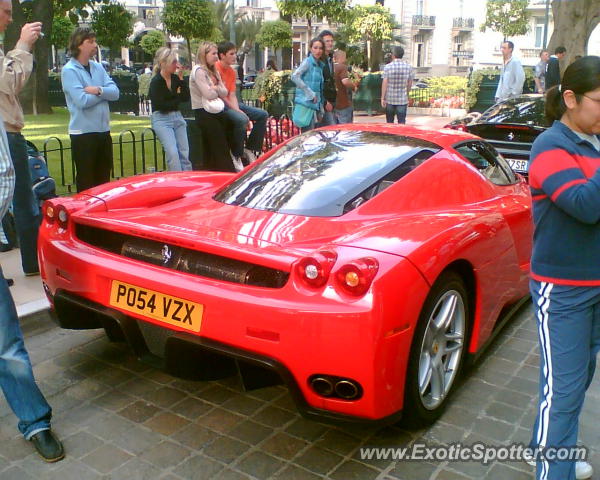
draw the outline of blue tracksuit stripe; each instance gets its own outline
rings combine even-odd
[[[553,283],[541,282],[539,292],[538,307],[537,311],[538,319],[538,329],[540,341],[540,349],[543,360],[543,374],[546,381],[543,390],[543,399],[541,399],[539,409],[539,419],[537,433],[537,444],[540,448],[546,446],[549,423],[549,417],[552,401],[552,368],[551,345],[549,336],[548,321],[548,309],[550,305],[550,294],[552,290]],[[543,460],[540,480],[546,480],[548,469],[547,461]]]

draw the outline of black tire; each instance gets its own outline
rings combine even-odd
[[[470,323],[469,299],[465,285],[461,277],[456,272],[448,271],[441,274],[432,287],[421,312],[411,347],[405,385],[403,422],[412,427],[426,426],[434,422],[441,416],[456,385],[467,353]],[[444,331],[451,332],[443,337],[443,341],[448,341],[443,347],[433,332],[435,323],[432,323],[436,315],[441,319],[442,305],[448,306],[456,300],[456,315],[454,327]],[[429,387],[421,394],[419,372],[437,372],[439,374],[435,378],[442,381],[436,381],[433,373],[429,375]],[[444,394],[434,395],[434,384],[442,388]],[[421,383],[427,385],[427,375],[422,373]],[[452,350],[444,355],[446,348],[456,348],[457,354]],[[440,365],[439,369],[427,368],[428,365]],[[423,352],[427,335],[427,345],[432,345]],[[448,340],[448,334],[455,338]],[[435,359],[431,360],[433,351]]]

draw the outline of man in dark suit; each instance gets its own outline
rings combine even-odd
[[[565,56],[566,52],[566,48],[563,46],[558,46],[555,50],[555,54],[550,57],[548,61],[547,66],[545,78],[545,85],[546,91],[555,85],[559,85],[561,81],[560,68],[560,60]]]

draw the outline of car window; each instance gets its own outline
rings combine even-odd
[[[487,178],[493,183],[497,185],[510,185],[517,181],[515,176],[505,159],[492,147],[488,144],[483,142],[466,142],[454,147],[455,150],[465,158]]]
[[[311,131],[297,137],[263,162],[257,164],[215,195],[215,200],[232,205],[277,212],[310,216],[340,216],[380,193],[411,171],[428,158],[441,150],[439,146],[427,141],[399,135],[369,131],[347,130],[329,130],[325,131]]]
[[[498,123],[511,123],[524,124],[531,123],[535,125],[548,127],[550,125],[545,116],[545,101],[544,97],[523,96],[507,100],[499,103],[491,107],[482,114],[477,122]]]

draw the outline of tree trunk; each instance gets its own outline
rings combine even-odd
[[[292,68],[292,48],[286,48],[288,47],[282,49],[282,67],[281,65],[282,70],[288,70]],[[292,24],[292,19],[291,15],[281,15],[281,19],[290,23],[290,27]]]
[[[371,49],[370,58],[370,71],[377,71],[380,69],[380,65],[383,61],[382,51],[383,44],[382,40],[376,40],[374,39],[370,41],[370,51]]]
[[[33,101],[36,101],[35,113],[51,113],[51,109],[48,103],[48,59],[50,48],[49,40],[52,32],[53,4],[51,0],[36,0],[33,4],[31,11],[25,11],[18,0],[13,0],[13,21],[7,28],[4,52],[13,49],[19,39],[22,26],[28,21],[42,21],[44,37],[37,40],[33,50],[34,60],[34,70],[29,80],[24,87],[19,96],[24,112],[31,114],[34,110]]]
[[[548,49],[552,54],[557,46],[564,46],[567,51],[565,56],[561,63],[561,71],[570,64],[576,55],[587,55],[587,45],[591,34],[600,21],[600,3],[596,0],[552,0],[552,10],[554,22],[554,29],[548,45]]]

